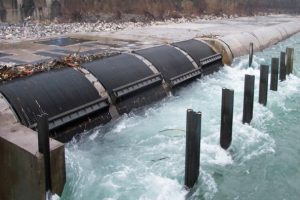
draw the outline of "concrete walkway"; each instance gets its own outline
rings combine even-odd
[[[72,53],[79,52],[83,55],[97,54],[106,51],[129,51],[156,45],[189,39],[197,37],[219,37],[243,32],[252,31],[264,27],[290,22],[296,22],[300,23],[300,16],[278,15],[272,15],[270,16],[244,17],[222,20],[200,20],[195,22],[191,22],[178,24],[174,23],[170,24],[163,23],[151,26],[143,27],[129,28],[113,32],[99,32],[70,34],[52,38],[44,38],[40,40],[16,41],[2,41],[0,48],[0,64],[6,64],[11,63],[21,64],[41,62],[47,60],[62,57]]]

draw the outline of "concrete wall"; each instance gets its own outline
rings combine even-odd
[[[43,155],[38,152],[38,146],[37,133],[25,127],[18,123],[5,99],[0,94],[0,175],[1,179],[0,184],[0,200],[45,200],[45,177]],[[62,194],[66,179],[65,162],[65,156],[64,145],[52,139],[50,143],[51,158],[52,180],[53,192],[60,195]]]
[[[0,0],[0,21],[15,22],[19,22],[30,16],[36,19],[53,19],[62,15],[62,8],[61,3],[62,5],[63,0]]]

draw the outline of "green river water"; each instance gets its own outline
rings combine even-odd
[[[62,198],[64,200],[181,200],[186,199],[211,200],[300,200],[300,65],[300,33],[262,52],[255,52],[253,68],[247,68],[248,62],[248,57],[236,58],[231,67],[227,66],[216,73],[198,80],[182,89],[176,94],[150,106],[123,116],[118,120],[85,133],[81,139],[70,142],[66,148],[67,182]],[[199,180],[190,193],[183,188],[185,152],[185,126],[186,110],[189,108],[202,112],[201,170]],[[279,57],[280,51],[284,50],[287,46],[295,48],[294,74],[288,77],[285,82],[280,82],[278,92],[269,91],[268,104],[266,108],[258,104],[259,70],[260,64],[270,64],[272,57]],[[235,93],[233,132],[233,141],[229,151],[222,150],[219,146],[220,114],[221,110],[221,92],[223,87],[234,89]],[[252,125],[245,125],[241,123],[243,103],[244,74],[251,74],[256,76],[254,114]],[[160,132],[167,129],[173,130]]]

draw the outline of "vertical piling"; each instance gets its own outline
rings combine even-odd
[[[249,48],[249,67],[251,67],[253,62],[253,54],[254,52],[253,47],[253,43],[250,43]]]
[[[201,118],[202,114],[199,112],[193,112],[195,111],[189,109],[187,112],[186,133],[186,142],[185,173],[185,186],[188,188],[192,188],[196,182],[198,178],[199,174],[200,160],[200,152],[201,130]]]
[[[254,97],[255,80],[255,76],[251,75],[245,75],[244,92],[244,98],[243,115],[243,123],[248,123],[249,125],[253,117],[253,113]]]
[[[287,57],[286,63],[287,73],[288,75],[292,73],[293,73],[293,64],[294,60],[293,62],[294,56],[294,49],[292,48],[287,48],[286,51],[286,59]]]
[[[47,114],[43,114],[39,116],[38,116],[37,120],[38,140],[38,146],[39,152],[43,154],[44,159],[45,177],[45,182],[46,190],[47,192],[52,190],[51,173],[50,158],[50,154],[49,135],[49,129],[48,118]]]
[[[225,88],[223,88],[222,93],[222,99],[221,118],[221,123],[220,140],[220,144],[222,148],[226,150],[227,149],[230,147],[232,139],[232,133],[233,115],[234,95],[234,90],[230,90]]]
[[[286,64],[286,54],[285,52],[281,52],[280,59],[280,81],[282,81],[286,80],[286,71],[287,73]]]
[[[260,70],[260,77],[259,94],[259,103],[264,105],[265,106],[267,105],[268,91],[269,74],[269,66],[267,65],[261,65]]]
[[[278,89],[278,81],[279,65],[279,59],[277,58],[272,58],[271,67],[271,77],[270,90],[277,91]]]

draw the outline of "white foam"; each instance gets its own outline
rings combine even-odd
[[[205,162],[205,163],[223,166],[229,165],[234,163],[231,156],[228,151],[226,151],[219,146],[219,144],[212,144],[206,143],[205,139],[201,144],[201,163]]]
[[[52,195],[50,199],[53,200],[60,200],[60,198],[57,194],[53,194],[55,195]]]
[[[183,189],[182,185],[175,180],[166,177],[158,176],[154,174],[150,174],[145,177],[143,185],[144,185],[145,189],[147,192],[141,195],[138,199],[141,200],[171,200],[169,199],[176,200],[184,200],[187,192]]]
[[[206,171],[201,168],[200,170],[200,174],[198,184],[196,185],[196,189],[191,196],[192,197],[187,199],[202,199],[209,200],[213,199],[215,195],[218,191],[217,183],[215,181],[211,173],[206,172]]]
[[[208,192],[207,190],[204,195],[205,199],[210,200],[208,199],[213,199],[214,196],[218,191],[217,185],[214,179],[211,174],[204,172],[206,171],[201,171],[201,176],[203,180],[204,183],[206,184]]]

